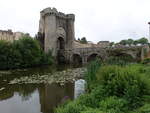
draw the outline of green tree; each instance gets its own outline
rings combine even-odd
[[[139,43],[138,40],[134,40],[133,44],[136,45]]]
[[[144,37],[140,39],[139,38],[138,43],[143,45],[145,44],[148,44],[148,39]]]
[[[52,64],[53,62],[53,58],[50,52],[47,55],[41,48],[39,42],[35,39],[32,38],[28,36],[25,36],[20,39],[13,42],[13,43],[5,41],[0,41],[0,69],[5,69],[22,68],[31,67],[35,66],[42,65]]]
[[[88,44],[87,43],[86,37],[84,37],[80,39],[80,43],[84,44]]]
[[[20,44],[20,47],[18,48],[22,56],[22,60],[21,64],[25,67],[28,67],[29,65],[34,66],[32,65],[36,65],[40,62],[41,54],[41,50],[39,45],[38,42],[30,37],[25,37],[21,39],[17,42]]]
[[[132,39],[128,39],[127,41],[127,45],[128,44],[130,45],[134,43],[134,40]]]
[[[12,56],[11,58],[12,54],[12,44],[9,42],[5,41],[1,40],[3,41],[0,41],[0,68],[3,69],[7,69],[10,64],[11,66],[11,63],[10,63]]]
[[[128,44],[128,41],[126,40],[121,40],[119,43],[119,44],[124,45]]]
[[[121,40],[119,43],[122,45],[128,45],[126,44],[130,45],[134,43],[134,40],[133,39],[130,39],[126,40]]]

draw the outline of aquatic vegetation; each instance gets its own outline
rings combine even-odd
[[[27,76],[19,78],[15,78],[15,79],[10,81],[9,84],[33,84],[46,83],[50,83],[48,84],[55,83],[59,83],[60,85],[64,85],[64,83],[69,82],[73,82],[78,79],[84,76],[84,74],[86,70],[85,68],[78,68],[74,69],[70,69],[58,72],[52,73],[54,74],[49,73],[45,75],[41,75],[37,74],[38,75]]]
[[[101,65],[101,63],[98,59],[92,62],[87,66],[87,70],[85,74],[85,79],[87,83],[87,87],[90,87],[90,84],[93,84],[95,82],[96,78],[96,74],[98,70]]]

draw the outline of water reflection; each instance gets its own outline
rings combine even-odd
[[[23,84],[17,84],[11,85],[7,84],[2,88],[4,89],[0,91],[0,101],[8,99],[14,96],[15,93],[17,92],[19,96],[20,96],[24,99],[22,100],[28,100],[26,99],[30,97],[30,96],[36,89],[39,85],[31,84],[25,84],[27,85]]]
[[[0,113],[53,113],[53,109],[59,104],[63,103],[66,99],[73,99],[74,95],[74,84],[72,83],[67,83],[63,86],[58,85],[60,84],[41,84],[37,85],[33,84],[23,84],[17,85],[19,84],[12,85],[8,85],[1,91],[0,92]]]
[[[57,106],[62,103],[66,100],[69,99],[73,99],[74,95],[74,83],[67,83],[63,86],[61,86],[58,84],[13,84],[8,84],[9,82],[15,78],[19,78],[25,76],[29,76],[35,74],[44,75],[42,74],[51,73],[63,70],[64,67],[60,67],[56,69],[55,67],[45,67],[41,68],[37,68],[25,70],[18,70],[7,72],[0,72],[0,113],[53,113],[53,109]],[[64,68],[69,68],[67,67],[66,67]]]
[[[53,113],[53,108],[54,108],[59,104],[63,103],[65,100],[69,99],[73,99],[74,95],[74,84],[70,83],[68,83],[63,86],[57,85],[59,84],[54,84],[48,85],[48,84],[44,86],[45,87],[41,89],[39,94],[40,94],[41,111],[43,113]]]

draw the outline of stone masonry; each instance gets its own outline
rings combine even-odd
[[[19,40],[24,34],[20,32],[12,32],[12,30],[6,30],[8,31],[4,30],[0,30],[0,40],[4,40],[12,42],[15,40]]]
[[[54,8],[47,8],[43,10],[40,13],[39,31],[40,38],[43,39],[43,47],[45,52],[48,52],[50,50],[52,51],[52,55],[56,57],[58,53],[59,50],[70,50],[74,47],[73,42],[75,38],[74,33],[74,25],[75,15],[73,14],[66,14],[59,12]]]

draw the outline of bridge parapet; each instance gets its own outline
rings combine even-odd
[[[102,50],[105,50],[105,48],[99,47],[90,48],[92,47],[88,48],[76,48],[72,50],[73,52],[78,53],[82,53],[95,52]]]
[[[109,49],[134,49],[139,48],[143,48],[145,46],[123,46],[119,47],[115,46],[117,47],[109,47]]]

